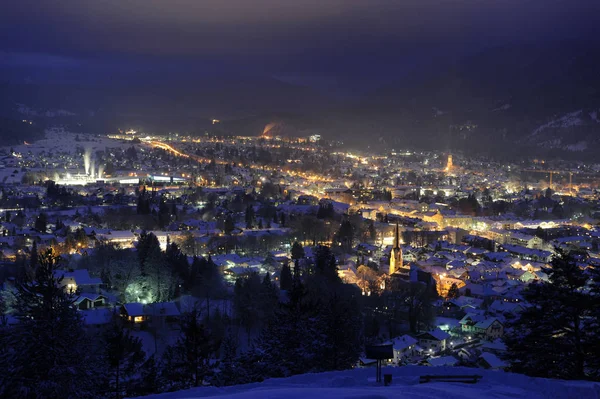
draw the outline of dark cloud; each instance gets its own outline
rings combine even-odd
[[[19,0],[4,5],[0,17],[0,50],[7,54],[41,54],[40,63],[49,62],[42,57],[61,57],[54,60],[98,59],[104,62],[129,62],[146,56],[146,62],[174,62],[216,69],[220,66],[241,70],[265,70],[280,75],[335,76],[388,73],[429,53],[440,54],[518,40],[541,41],[570,36],[592,37],[596,28],[596,17],[600,11],[600,2],[596,0],[305,0],[113,0],[98,1],[77,0]]]

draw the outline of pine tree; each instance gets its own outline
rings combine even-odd
[[[356,363],[359,357],[360,353],[362,338],[362,318],[358,309],[358,305],[352,294],[340,295],[334,291],[328,299],[320,308],[319,316],[321,321],[321,330],[325,338],[322,344],[322,349],[318,352],[322,358],[319,362],[320,367],[324,370],[341,370],[350,368]]]
[[[223,340],[221,348],[222,355],[219,367],[219,372],[217,377],[216,384],[220,386],[227,386],[247,382],[243,375],[239,375],[243,368],[238,365],[241,363],[237,356],[238,345],[238,341],[231,331],[227,331]]]
[[[291,289],[292,287],[293,279],[291,270],[288,262],[286,261],[281,270],[280,277],[280,286],[281,290],[285,290],[287,291]]]
[[[264,277],[260,287],[258,300],[259,304],[260,314],[260,319],[264,321],[270,320],[276,308],[279,301],[279,296],[277,288],[271,281],[269,273],[266,273]]]
[[[93,369],[94,362],[90,355],[90,343],[86,338],[82,320],[74,304],[74,294],[65,291],[61,286],[61,278],[56,277],[60,258],[49,249],[40,255],[34,281],[28,280],[18,284],[15,301],[15,314],[19,323],[12,327],[4,343],[11,349],[0,363],[8,367],[0,373],[0,396],[5,397],[36,398],[90,398],[96,396],[96,373]]]
[[[246,229],[252,229],[254,224],[255,213],[253,208],[252,205],[248,205],[246,209],[245,216]]]
[[[47,217],[45,213],[40,213],[36,219],[34,224],[34,228],[38,231],[42,233],[45,233],[47,229]]]
[[[281,227],[286,227],[286,217],[285,213],[281,213],[280,219],[280,223]]]
[[[591,352],[597,339],[591,327],[595,298],[589,294],[586,287],[588,276],[577,264],[575,257],[557,247],[550,269],[542,269],[548,274],[549,282],[531,283],[523,293],[524,298],[531,306],[526,308],[518,318],[508,324],[505,339],[508,351],[507,356],[513,371],[541,377],[572,379],[584,379],[597,372],[590,369],[597,358],[597,353]]]
[[[301,244],[297,241],[295,241],[292,246],[291,250],[291,254],[292,260],[299,260],[305,257],[305,253],[304,249]]]
[[[38,254],[37,243],[34,239],[31,250],[30,264],[30,267],[31,271],[35,271],[37,267],[38,261]]]
[[[334,255],[329,247],[321,245],[316,248],[314,258],[316,273],[323,277],[327,280],[332,283],[340,283],[341,280],[338,274],[337,262]]]
[[[129,392],[128,386],[131,385],[130,377],[137,372],[138,367],[144,362],[145,354],[142,349],[141,339],[131,336],[130,331],[124,328],[119,316],[115,313],[111,322],[104,334],[105,352],[106,363],[108,367],[107,384],[115,394],[116,399],[121,398],[123,393]]]
[[[235,224],[231,215],[227,215],[225,219],[224,224],[223,230],[224,234],[229,235],[232,233],[235,228]]]
[[[354,228],[351,223],[347,219],[341,223],[339,230],[336,235],[337,241],[344,251],[349,252],[352,248],[353,241],[354,235]]]
[[[162,392],[167,385],[167,383],[160,372],[159,367],[155,358],[155,355],[151,355],[142,365],[139,370],[140,378],[134,381],[134,385],[130,388],[131,396],[142,396]]]
[[[181,336],[176,343],[168,348],[164,355],[163,374],[168,379],[175,389],[181,389],[189,387],[197,387],[201,385],[205,379],[212,374],[212,368],[210,362],[212,356],[216,350],[213,338],[205,328],[199,321],[199,312],[195,309],[190,312],[182,314],[181,321]]]

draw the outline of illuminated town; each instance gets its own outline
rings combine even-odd
[[[135,133],[98,136],[49,131],[45,140],[2,150],[2,258],[25,268],[34,251],[48,248],[64,259],[63,284],[78,295],[76,302],[86,324],[108,324],[114,308],[135,328],[136,323],[169,335],[149,314],[155,306],[167,309],[173,323],[199,288],[184,289],[185,282],[161,263],[164,275],[159,285],[151,274],[124,277],[120,266],[97,259],[100,252],[129,253],[151,234],[156,237],[162,252],[176,251],[190,266],[199,259],[211,259],[223,279],[223,292],[215,294],[214,307],[234,319],[240,317],[228,291],[251,275],[262,280],[267,274],[278,289],[289,289],[284,269],[297,268],[302,275],[313,268],[317,249],[326,248],[343,283],[356,286],[364,300],[362,313],[379,326],[369,334],[393,342],[394,357],[389,364],[470,364],[494,368],[507,367],[501,359],[504,324],[528,306],[521,293],[530,283],[548,280],[546,270],[557,249],[580,251],[589,255],[578,263],[584,268],[600,265],[598,183],[600,165],[536,160],[502,164],[457,154],[392,149],[379,154],[344,150],[343,144],[314,137],[232,137],[208,135],[193,137],[181,135],[151,136]],[[416,284],[423,309],[410,313],[404,300]],[[10,277],[4,287],[10,291]]]
[[[473,399],[477,398],[560,399],[600,398],[600,57],[600,0],[556,1],[222,0],[19,1],[3,4],[0,23],[0,399],[230,399]]]

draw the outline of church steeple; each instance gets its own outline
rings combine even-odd
[[[399,224],[397,221],[395,229],[395,237],[394,246],[390,254],[390,261],[389,274],[392,275],[398,270],[403,268],[403,261],[402,250],[400,246],[400,235]]]

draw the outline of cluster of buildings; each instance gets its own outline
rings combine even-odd
[[[62,275],[66,289],[79,292],[77,304],[89,324],[103,324],[115,310],[133,324],[153,322],[157,325],[174,322],[182,311],[181,302],[147,303],[124,301],[121,293],[108,290],[99,273],[76,268],[80,259],[91,254],[100,243],[110,243],[134,250],[142,230],[152,230],[164,251],[168,242],[179,243],[189,257],[210,255],[229,283],[251,272],[270,273],[276,282],[283,264],[290,261],[291,243],[300,240],[309,259],[313,244],[326,243],[336,250],[341,277],[368,295],[374,290],[390,290],[391,280],[422,281],[424,274],[434,281],[439,298],[434,304],[436,318],[429,330],[387,338],[394,344],[394,364],[424,362],[433,365],[465,363],[500,369],[504,323],[527,306],[520,293],[530,282],[548,279],[543,270],[549,265],[556,247],[585,252],[581,268],[600,263],[600,204],[598,197],[597,165],[570,164],[548,165],[537,161],[503,164],[471,157],[430,152],[392,151],[386,154],[369,154],[346,151],[316,136],[302,139],[257,137],[146,137],[135,132],[109,137],[74,135],[54,130],[45,141],[0,150],[0,250],[2,257],[0,280],[6,288],[19,261],[27,257],[33,245],[60,248],[69,269]],[[356,223],[350,251],[335,249],[335,237],[341,221],[351,219]],[[145,194],[151,199],[147,219],[134,215]],[[143,225],[168,209],[160,227]],[[369,267],[374,284],[366,285],[363,266]],[[553,181],[543,179],[546,168],[552,171]],[[317,222],[319,231],[307,233]],[[562,169],[569,180],[559,178]],[[55,183],[64,190],[49,188]],[[249,207],[254,218],[248,222]],[[228,313],[231,306],[221,304]],[[358,234],[371,229],[373,234]]]

